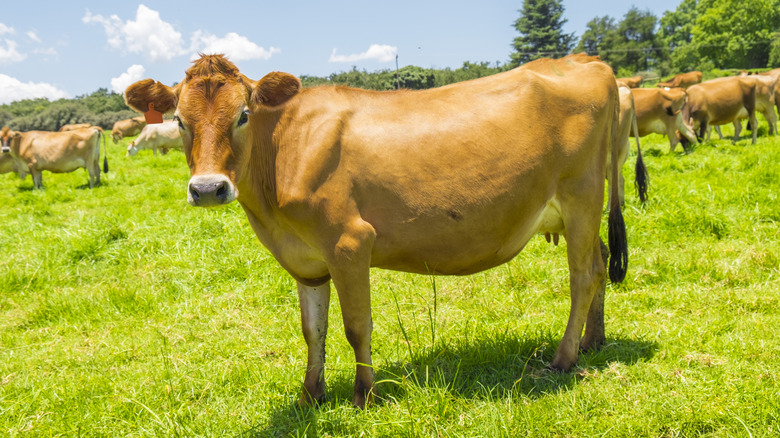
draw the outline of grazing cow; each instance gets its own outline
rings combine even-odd
[[[630,88],[637,88],[641,87],[644,81],[644,77],[640,75],[628,78],[618,78],[617,81],[619,86],[621,85]]]
[[[686,89],[692,85],[700,83],[702,80],[702,73],[699,71],[691,71],[693,72],[684,73],[675,75],[673,78],[664,82],[659,82],[656,87],[675,88],[681,88]]]
[[[681,88],[662,89],[644,88],[630,89],[634,99],[635,111],[638,128],[638,136],[642,137],[654,133],[666,135],[670,142],[670,153],[674,151],[681,137],[685,139],[683,145],[687,150],[687,142],[698,144],[696,136],[684,122],[682,112],[686,102],[687,95],[685,90]],[[633,132],[631,136],[637,136]]]
[[[761,113],[767,121],[770,135],[776,135],[777,129],[777,117],[775,110],[776,78],[768,75],[750,75],[749,77],[756,81],[756,96],[755,111]],[[735,131],[741,131],[741,120],[748,117],[747,111],[743,108],[733,122]],[[714,128],[722,140],[723,137],[720,128],[717,124]],[[748,123],[747,128],[751,130],[755,129]],[[739,75],[745,77],[749,75]]]
[[[779,113],[780,111],[780,85],[777,85],[777,81],[780,80],[780,68],[776,68],[765,72],[760,73],[759,76],[770,76],[774,78],[776,82],[774,99],[776,108]]]
[[[137,154],[139,150],[146,149],[152,149],[155,156],[160,148],[162,154],[167,154],[169,149],[182,149],[182,141],[177,122],[170,120],[159,124],[149,124],[145,126],[137,138],[132,141],[128,146],[126,156],[133,156]]]
[[[16,172],[16,161],[12,156],[10,152],[10,146],[12,138],[19,135],[19,134],[12,131],[5,125],[0,132],[0,143],[2,146],[0,153],[0,173]]]
[[[81,123],[77,124],[67,124],[62,126],[59,130],[59,132],[62,132],[85,128],[92,126],[91,124],[87,123]]]
[[[61,173],[70,172],[82,167],[86,169],[89,175],[89,183],[90,189],[100,182],[100,172],[99,159],[100,141],[103,137],[102,130],[96,127],[90,127],[64,132],[32,131],[24,132],[14,138],[10,145],[11,153],[17,161],[17,168],[20,178],[24,179],[28,170],[32,177],[35,188],[42,188],[42,171],[47,170],[54,173]],[[104,156],[104,172],[108,172],[107,156]],[[104,153],[106,148],[104,139]]]
[[[632,127],[637,147],[637,158],[635,166],[635,183],[640,200],[643,204],[647,197],[647,171],[643,162],[639,140],[637,133],[638,129],[633,96],[629,87],[620,85],[618,89],[620,101],[619,120],[618,134],[617,138],[618,144],[618,168],[622,169],[627,159],[630,143],[629,138]],[[625,204],[624,184],[625,184],[622,170],[618,175],[619,200],[621,205]],[[612,155],[608,155],[606,178],[608,182],[610,179],[610,170]]]
[[[118,143],[123,138],[138,135],[146,124],[145,118],[141,116],[115,122],[112,129],[112,139],[114,143]]]
[[[756,105],[756,80],[752,77],[733,76],[709,80],[689,87],[687,91],[688,95],[687,103],[683,111],[683,118],[694,130],[699,129],[698,137],[710,139],[710,126],[732,123],[740,117],[743,110],[747,115],[751,126],[757,126],[755,113]],[[734,142],[738,141],[741,130],[741,124],[735,123]],[[756,143],[757,129],[752,130],[752,144]]]
[[[247,78],[222,55],[202,55],[187,71],[185,79],[172,88],[148,78],[131,85],[124,93],[129,107],[145,112],[150,102],[162,113],[175,111],[191,173],[187,194],[189,204],[208,208],[239,200],[258,238],[297,282],[304,336],[309,350],[301,404],[315,403],[325,397],[324,362],[331,278],[339,297],[347,339],[355,352],[356,370],[353,403],[360,408],[373,397],[374,380],[370,344],[372,328],[369,270],[370,266],[424,274],[467,275],[510,261],[535,233],[563,234],[567,244],[571,292],[571,312],[565,332],[550,366],[567,371],[576,362],[579,350],[598,347],[604,339],[603,308],[605,269],[598,229],[603,207],[607,153],[617,154],[618,95],[614,75],[606,64],[578,54],[558,60],[537,60],[507,72],[429,90],[380,92],[329,86],[301,89],[301,82],[292,75],[273,71],[257,81]],[[627,269],[626,237],[615,183],[611,185],[609,278],[621,282]],[[615,182],[619,171],[616,159],[611,170]]]

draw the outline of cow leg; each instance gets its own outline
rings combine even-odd
[[[303,333],[308,349],[307,365],[302,394],[299,400],[299,405],[310,405],[324,401],[325,393],[324,366],[325,362],[325,348],[328,324],[328,312],[330,300],[330,282],[317,286],[307,286],[298,282],[298,289],[302,328]]]
[[[587,320],[585,327],[585,332],[580,345],[581,351],[587,351],[595,349],[601,346],[605,340],[604,313],[604,306],[606,283],[606,275],[602,275],[589,309]],[[598,257],[602,260],[603,266],[607,266],[609,254],[609,248],[599,239]]]
[[[735,142],[735,143],[739,140],[739,136],[741,132],[742,129],[741,122],[737,120],[735,120],[734,122],[733,120],[734,131],[734,135],[733,142]]]
[[[580,340],[596,289],[605,273],[605,269],[601,258],[598,234],[598,221],[593,225],[586,222],[592,222],[584,218],[580,224],[573,217],[571,221],[565,221],[567,228],[565,234],[568,247],[567,253],[569,265],[570,279],[571,310],[565,332],[551,364],[552,369],[569,370],[578,359]]]
[[[30,170],[34,186],[34,188],[38,189],[42,189],[43,188],[42,183],[42,171],[32,168]]]
[[[374,391],[374,374],[372,365],[370,345],[372,328],[370,293],[370,264],[371,250],[375,236],[374,228],[361,220],[361,224],[352,227],[341,235],[332,255],[326,262],[339,298],[346,337],[354,351],[356,363],[356,376],[354,388],[353,404],[362,409],[368,403],[372,402]]]
[[[777,120],[777,115],[775,114],[774,107],[770,107],[767,111],[763,113],[766,120],[767,120],[769,127],[769,135],[777,135],[777,126],[776,128]]]
[[[750,144],[755,144],[757,139],[757,134],[758,128],[757,119],[755,114],[755,110],[749,114],[749,122],[751,123],[754,128],[752,131],[752,143]]]
[[[714,131],[718,134],[719,139],[723,140],[723,136],[721,130],[720,125],[714,125],[713,127]],[[737,129],[735,125],[735,132],[737,132]],[[708,134],[708,138],[707,138],[709,141],[709,131]],[[741,125],[740,128],[738,129],[741,129]]]

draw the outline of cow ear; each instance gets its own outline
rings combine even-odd
[[[164,113],[172,112],[176,107],[178,99],[179,85],[172,88],[152,79],[146,79],[137,82],[131,85],[126,89],[124,94],[127,105],[139,112],[144,113],[149,110],[149,104],[152,103],[155,110]]]
[[[251,102],[254,107],[261,106],[273,107],[281,105],[285,103],[298,93],[301,87],[301,83],[299,79],[289,74],[280,72],[271,72],[255,83],[252,91]]]

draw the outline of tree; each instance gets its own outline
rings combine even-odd
[[[613,18],[606,16],[594,18],[587,23],[587,27],[574,51],[577,52],[585,52],[590,55],[597,55],[601,56],[600,52],[600,48],[604,47],[609,44],[609,39],[614,37],[617,27]]]
[[[574,34],[563,34],[562,27],[568,21],[563,18],[564,9],[561,0],[524,0],[523,9],[519,11],[522,15],[515,21],[514,26],[521,36],[514,38],[513,47],[514,51],[511,55],[510,65],[514,67],[539,58],[548,57],[557,58],[567,55],[574,45]]]
[[[693,35],[693,30],[697,17],[697,0],[683,0],[674,11],[668,11],[661,17],[658,35],[662,44],[670,50],[670,55],[666,63],[661,70],[665,73],[672,72],[685,72],[700,69],[701,63],[692,45]]]

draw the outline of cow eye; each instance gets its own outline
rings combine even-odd
[[[240,116],[238,120],[237,125],[238,127],[242,126],[248,122],[248,120],[249,110],[244,110]]]
[[[179,129],[182,130],[186,129],[185,128],[181,120],[178,116],[174,116],[173,119],[175,121],[177,121]]]

